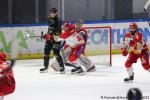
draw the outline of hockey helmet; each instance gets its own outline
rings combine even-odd
[[[50,13],[57,13],[57,9],[55,8],[51,8],[50,11]]]
[[[130,100],[142,100],[142,92],[137,88],[133,88],[129,89],[129,90],[127,94],[127,99]]]
[[[80,30],[82,28],[84,20],[83,22],[83,19],[80,17],[79,16],[77,23],[76,24],[76,28],[75,26],[76,30]]]
[[[64,23],[63,29],[66,31],[70,31],[71,29],[71,24],[67,22],[68,23]]]
[[[129,28],[131,35],[133,35],[138,31],[138,27],[136,23],[130,23]]]
[[[132,28],[137,29],[138,27],[136,23],[130,23],[129,28]]]

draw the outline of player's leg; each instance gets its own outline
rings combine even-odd
[[[86,68],[87,72],[94,71],[95,70],[95,66],[89,58],[84,54],[85,50],[85,46],[80,46],[77,51],[78,60],[80,63],[82,65]]]
[[[0,100],[4,100],[4,96],[0,96]]]
[[[72,51],[72,49],[68,46],[64,46],[64,49],[61,50],[61,52],[64,63],[66,66],[75,67],[74,65],[68,62],[68,58]]]
[[[60,50],[55,48],[53,48],[53,52],[56,59],[58,63],[60,68],[59,69],[60,72],[64,73],[64,69],[65,71],[63,60],[61,55],[60,54]]]
[[[84,54],[80,54],[79,58],[79,62],[86,68],[87,72],[90,72],[95,70],[95,66],[89,58]]]
[[[129,55],[126,62],[125,61],[125,66],[128,73],[128,77],[124,79],[124,82],[133,82],[134,78],[134,72],[132,66],[132,64],[137,62],[138,56],[136,54],[132,53],[130,54]]]
[[[141,54],[140,60],[141,58],[141,63],[144,69],[150,72],[149,57],[148,53],[143,53],[145,54]]]
[[[65,45],[63,49],[61,49],[61,53],[64,64],[67,66],[75,67],[75,65],[71,63],[68,62],[68,57],[71,53],[72,49],[68,46]],[[51,64],[51,66],[55,71],[59,71],[59,65],[57,61],[57,60]]]
[[[48,41],[45,43],[44,52],[44,68],[42,68],[41,67],[40,72],[44,72],[47,71],[49,64],[49,58],[50,60],[49,55],[52,48],[52,44]]]

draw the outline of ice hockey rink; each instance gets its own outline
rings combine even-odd
[[[121,98],[121,97],[125,97],[129,89],[133,87],[137,87],[138,88],[142,91],[143,95],[149,97],[150,95],[150,73],[146,72],[142,67],[140,63],[140,60],[138,60],[138,63],[134,64],[135,78],[135,79],[134,83],[124,83],[123,80],[127,75],[124,65],[125,59],[127,58],[120,55],[113,55],[112,58],[112,67],[108,67],[99,65],[96,65],[96,70],[95,72],[85,73],[85,74],[81,76],[75,75],[71,75],[70,72],[70,68],[66,67],[66,73],[64,74],[60,74],[56,72],[55,73],[52,69],[47,73],[39,73],[39,69],[41,68],[43,64],[43,60],[21,60],[17,61],[16,65],[14,68],[14,72],[16,80],[16,89],[14,93],[10,95],[5,97],[5,100],[116,100],[114,99],[110,99],[106,98],[104,99],[104,96],[110,97],[114,97],[119,100],[126,100],[125,98]],[[99,60],[98,57],[97,60]]]

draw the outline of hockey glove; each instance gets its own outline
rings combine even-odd
[[[53,37],[49,34],[47,33],[42,37],[46,40],[49,40]]]
[[[128,52],[126,48],[121,48],[121,53],[123,56],[127,56]]]

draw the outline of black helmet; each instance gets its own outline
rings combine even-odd
[[[142,100],[142,95],[141,91],[137,88],[133,88],[129,89],[129,90],[127,94],[127,99],[130,100]]]
[[[50,13],[56,13],[57,11],[57,9],[55,8],[51,8],[50,11]]]

